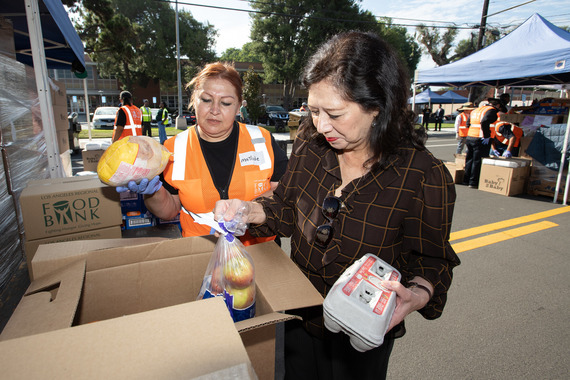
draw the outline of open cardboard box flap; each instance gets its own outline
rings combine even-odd
[[[58,243],[40,246],[32,262],[34,273],[44,275],[33,282],[21,302],[22,305],[33,305],[34,313],[11,318],[0,338],[29,335],[31,318],[45,321],[35,327],[33,333],[49,331],[55,326],[70,326],[72,321],[82,324],[179,304],[195,300],[216,241],[215,236],[204,236],[109,248],[114,243],[122,245],[126,242],[135,243],[134,239],[114,239]],[[257,310],[256,317],[239,323],[235,328],[244,331],[294,318],[281,312],[323,304],[323,298],[285,253],[273,241],[247,247],[248,253],[252,256],[256,270],[257,300]],[[55,304],[51,299],[52,295],[43,294],[37,290],[46,289],[59,284]],[[60,280],[64,274],[76,280]],[[57,306],[64,303],[65,308]],[[75,302],[76,308],[70,307]]]
[[[0,346],[0,365],[3,375],[11,379],[153,379],[188,379],[192,378],[209,379],[253,379],[257,378],[239,335],[235,329],[223,300],[215,298],[170,307],[109,320],[2,342]]]
[[[143,314],[151,310],[161,310],[175,305],[195,303],[207,266],[217,241],[214,235],[167,240],[136,245],[134,239],[120,239],[122,247],[109,247],[110,242],[102,240],[59,243],[40,246],[32,262],[33,271],[38,276],[16,309],[34,309],[34,313],[15,312],[2,334],[0,340],[57,329],[103,321],[111,322],[126,315]],[[273,241],[246,247],[254,262],[256,277],[256,317],[232,325],[239,332],[253,366],[260,379],[272,379],[274,374],[275,328],[273,324],[298,317],[283,312],[322,304],[323,298],[286,254]],[[161,324],[168,324],[169,318],[166,313]],[[65,244],[65,249],[57,249],[56,244]],[[28,327],[43,319],[33,330]],[[64,274],[76,280],[62,280]],[[57,292],[49,292],[53,287]]]

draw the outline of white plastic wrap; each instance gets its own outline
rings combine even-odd
[[[33,68],[25,66],[15,60],[0,54],[0,119],[0,149],[2,157],[0,168],[0,228],[2,232],[0,239],[0,290],[4,288],[23,259],[22,241],[23,227],[18,205],[19,196],[30,180],[48,178],[48,168],[47,149],[42,128],[40,111]]]

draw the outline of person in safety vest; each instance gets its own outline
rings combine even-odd
[[[156,120],[158,127],[160,144],[164,144],[164,143],[167,139],[166,129],[165,129],[167,125],[169,125],[168,113],[168,109],[166,107],[166,103],[161,101],[160,105],[160,109],[157,114],[156,116]]]
[[[138,107],[134,106],[131,93],[127,91],[122,91],[120,94],[121,106],[116,114],[112,139],[113,143],[127,136],[142,136],[142,115],[141,111]]]
[[[500,100],[496,98],[488,98],[486,104],[472,111],[467,122],[469,129],[466,143],[467,150],[464,177],[463,184],[473,188],[478,188],[482,158],[489,156],[490,143],[492,136],[491,129],[491,125],[498,119],[498,115],[501,104]]]
[[[467,135],[468,131],[467,120],[468,120],[472,110],[476,109],[472,102],[467,102],[462,105],[458,110],[460,112],[456,118],[455,122],[455,126],[456,138],[458,141],[456,152],[457,154],[461,154],[466,143]]]
[[[151,127],[152,115],[151,110],[149,107],[149,103],[148,99],[144,99],[143,104],[140,108],[142,115],[142,134],[146,136],[152,137]]]
[[[517,125],[502,121],[499,121],[494,125],[495,133],[492,143],[492,154],[496,156],[501,156],[507,158],[514,157],[518,157],[521,139],[523,136],[523,130]]]
[[[145,204],[150,212],[161,219],[171,220],[179,214],[183,237],[209,235],[212,228],[194,222],[190,212],[198,214],[210,212],[218,200],[238,197],[243,199],[252,200],[259,197],[271,195],[285,172],[288,160],[286,153],[280,148],[269,131],[261,127],[235,122],[235,116],[241,106],[242,98],[242,81],[237,71],[230,65],[217,62],[209,64],[191,80],[187,87],[192,89],[190,106],[194,109],[196,116],[196,125],[190,127],[185,131],[165,141],[164,146],[173,153],[173,160],[168,163],[160,179],[156,177],[150,181],[144,179],[137,185],[133,180],[124,188],[117,188],[117,191],[131,190],[145,195]],[[276,237],[254,238],[247,232],[240,238],[245,245],[271,240]]]

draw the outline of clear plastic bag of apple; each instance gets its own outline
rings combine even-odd
[[[208,265],[205,274],[199,294],[197,299],[203,299],[222,295],[235,322],[255,317],[255,302],[256,296],[254,263],[252,259],[239,239],[234,236],[235,231],[231,233],[222,222],[219,227],[226,233],[219,237]]]

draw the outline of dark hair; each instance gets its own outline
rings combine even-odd
[[[212,78],[220,78],[228,81],[234,88],[238,97],[238,102],[242,103],[242,93],[243,83],[239,74],[235,68],[229,63],[216,62],[208,64],[186,85],[186,89],[188,90],[192,89],[192,94],[189,109],[196,103],[196,90],[201,89],[205,81]]]
[[[123,101],[123,105],[124,104],[132,105],[132,94],[128,91],[122,91],[119,96],[119,98]]]
[[[326,80],[336,87],[345,100],[358,103],[365,111],[380,111],[374,121],[375,127],[370,130],[370,143],[373,155],[365,164],[382,165],[387,162],[389,156],[398,153],[398,148],[404,146],[413,146],[419,149],[425,149],[424,143],[426,136],[423,129],[414,129],[415,114],[408,110],[408,104],[410,81],[401,60],[390,46],[375,34],[355,31],[337,34],[320,47],[310,59],[305,69],[303,77],[303,85],[309,90],[312,85]],[[308,139],[313,138],[326,144],[324,139],[317,131],[310,118],[306,118],[300,130],[301,137]]]

